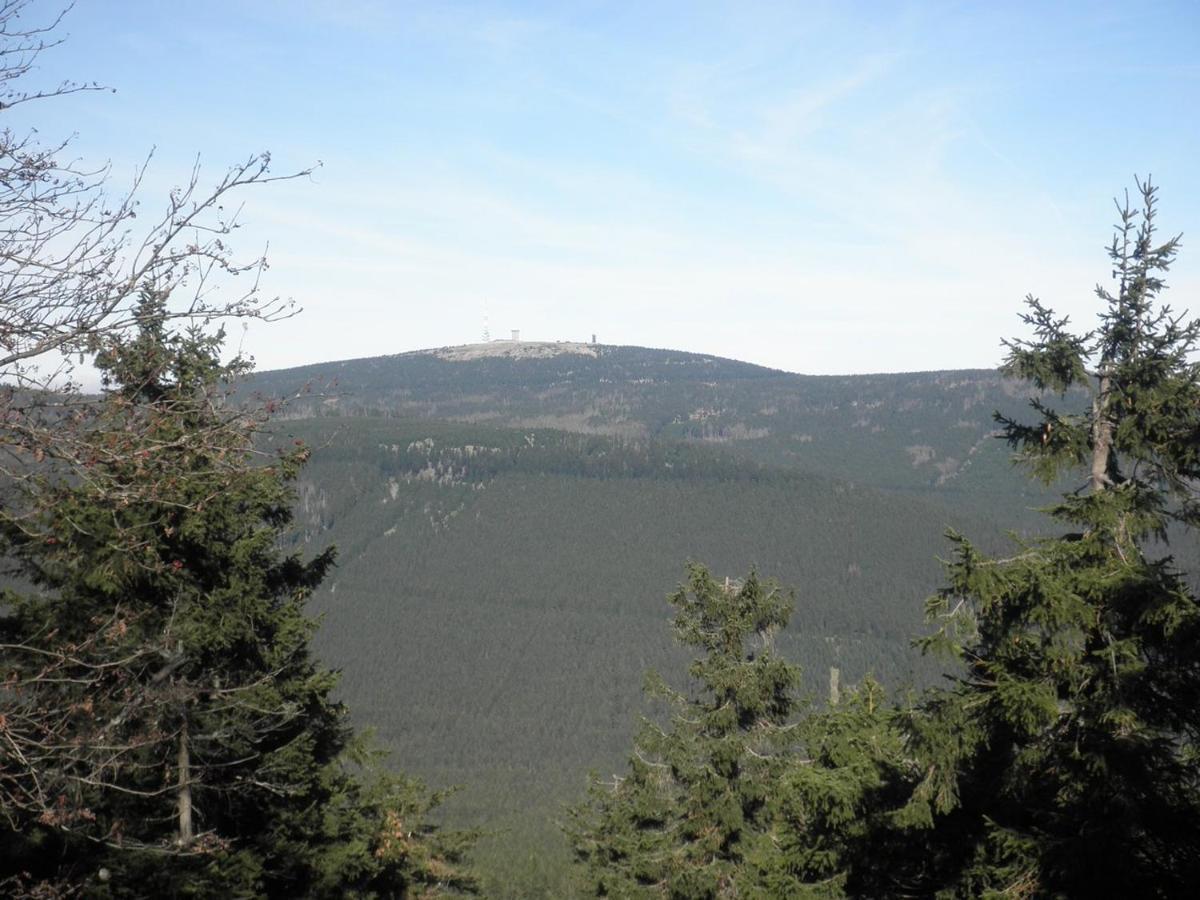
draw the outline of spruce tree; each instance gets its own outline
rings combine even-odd
[[[678,641],[704,652],[690,664],[688,673],[699,685],[696,699],[668,687],[662,679],[651,674],[647,691],[666,700],[673,710],[668,728],[647,719],[637,737],[628,775],[609,785],[594,783],[589,803],[574,811],[571,832],[577,854],[585,865],[588,890],[602,896],[666,896],[682,898],[733,896],[747,859],[759,852],[758,844],[767,839],[766,813],[789,738],[787,725],[794,708],[799,671],[773,653],[772,638],[789,617],[792,601],[775,586],[761,582],[753,573],[739,586],[720,585],[702,566],[692,566],[687,584],[669,598],[678,611],[673,626]]]
[[[857,861],[869,855],[874,865],[885,865],[888,853],[908,854],[910,848],[874,846],[875,836],[890,830],[896,812],[908,798],[918,775],[907,752],[903,710],[895,705],[879,682],[869,677],[824,709],[810,711],[798,723],[802,752],[792,754],[775,789],[776,819],[771,851],[758,882],[765,889],[756,896],[783,897],[839,898],[853,892],[863,896],[883,896],[855,866]]]
[[[1155,187],[1139,182],[1140,205],[1118,204],[1120,219],[1109,252],[1116,286],[1096,288],[1102,307],[1096,329],[1079,334],[1033,297],[1024,318],[1034,337],[1009,342],[1005,373],[1031,381],[1044,395],[1062,395],[1062,410],[1045,399],[1033,400],[1034,424],[997,416],[1004,435],[1037,477],[1079,479],[1050,511],[1065,533],[1024,543],[1006,558],[987,557],[959,535],[947,585],[928,605],[938,628],[922,644],[953,653],[965,668],[953,688],[932,694],[911,722],[911,746],[924,774],[899,822],[907,828],[881,831],[857,868],[872,891],[947,896],[1193,897],[1200,872],[1200,603],[1167,552],[1166,538],[1187,533],[1197,522],[1196,484],[1200,474],[1200,370],[1194,357],[1200,324],[1162,304],[1163,278],[1179,247],[1178,238],[1157,242]],[[906,843],[906,859],[885,851]]]
[[[333,693],[337,678],[314,660],[309,646],[317,624],[304,613],[305,601],[335,560],[331,548],[308,561],[280,550],[291,517],[292,483],[310,452],[298,443],[264,459],[257,445],[261,423],[252,410],[225,402],[228,382],[246,370],[243,361],[220,362],[221,335],[171,331],[163,294],[148,289],[142,296],[135,336],[109,336],[95,346],[105,392],[82,435],[90,454],[81,477],[59,477],[40,467],[32,515],[3,521],[6,552],[34,589],[4,594],[0,636],[5,685],[0,702],[0,798],[5,816],[0,832],[0,882],[9,893],[61,890],[99,897],[412,896],[473,886],[459,864],[467,836],[436,833],[426,816],[438,799],[413,780],[379,774]]]
[[[872,681],[850,694],[846,702],[822,714],[804,715],[797,694],[801,672],[775,652],[774,635],[788,623],[792,597],[752,573],[740,585],[719,584],[703,566],[692,566],[687,584],[669,598],[677,610],[673,628],[678,641],[701,652],[687,669],[697,689],[689,694],[671,689],[656,675],[649,676],[648,693],[666,700],[672,713],[667,724],[645,719],[625,775],[607,783],[593,780],[588,802],[573,810],[568,831],[581,866],[584,890],[596,896],[698,898],[737,897],[840,897],[848,848],[858,845],[884,788],[892,782],[903,750],[893,711]]]

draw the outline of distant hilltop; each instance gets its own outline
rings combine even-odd
[[[469,344],[414,352],[449,361],[467,361],[493,357],[503,357],[521,359],[542,359],[565,355],[580,355],[594,358],[600,356],[600,345],[577,342],[562,341],[558,342],[507,340],[499,340],[483,343]]]

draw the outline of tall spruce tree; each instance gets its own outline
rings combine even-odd
[[[1022,544],[1007,558],[989,558],[958,536],[947,587],[931,600],[927,611],[939,625],[923,646],[952,652],[965,667],[954,688],[932,694],[912,723],[912,749],[924,774],[900,820],[908,829],[881,830],[857,867],[863,892],[954,897],[1193,897],[1200,875],[1200,614],[1193,586],[1177,571],[1163,541],[1196,525],[1200,464],[1200,371],[1195,358],[1200,322],[1175,313],[1159,299],[1179,240],[1156,241],[1156,188],[1139,182],[1140,204],[1118,204],[1120,220],[1109,252],[1116,286],[1096,288],[1103,305],[1096,328],[1080,335],[1033,297],[1028,300],[1032,340],[1011,340],[1005,371],[1063,399],[1064,410],[1035,399],[1036,423],[1026,424],[998,416],[1004,435],[1036,475],[1047,480],[1077,476],[1081,483],[1049,511],[1067,533]],[[907,856],[885,851],[905,844]]]
[[[703,566],[692,566],[687,584],[669,598],[678,611],[673,626],[678,641],[701,652],[687,668],[698,689],[693,694],[673,690],[651,674],[647,692],[667,701],[672,712],[668,726],[646,719],[636,742],[627,775],[591,785],[588,802],[573,810],[568,831],[580,863],[585,891],[596,896],[698,898],[739,897],[837,897],[842,891],[846,858],[867,832],[872,810],[885,804],[880,791],[897,782],[903,749],[893,709],[884,702],[880,687],[870,681],[834,710],[799,717],[799,669],[775,653],[773,637],[789,619],[793,600],[776,586],[751,575],[740,585],[719,584]]]
[[[774,585],[762,583],[753,573],[740,586],[720,585],[704,567],[693,566],[686,585],[669,598],[678,611],[673,626],[678,641],[703,652],[687,670],[699,687],[698,698],[673,690],[653,673],[648,680],[648,693],[666,699],[673,711],[668,728],[646,719],[636,741],[628,775],[609,784],[593,783],[589,803],[575,810],[570,831],[578,856],[585,865],[588,890],[602,896],[665,896],[685,898],[732,896],[746,875],[746,860],[761,853],[760,843],[769,840],[767,811],[790,738],[788,721],[794,710],[799,671],[772,652],[773,635],[789,618],[792,600]]]
[[[256,446],[261,423],[254,413],[225,402],[227,382],[245,370],[243,362],[220,363],[220,336],[172,332],[161,293],[145,291],[138,312],[139,330],[130,338],[108,337],[96,346],[105,393],[81,437],[91,451],[81,477],[60,478],[41,467],[33,515],[2,521],[6,553],[35,589],[4,593],[0,637],[5,686],[0,696],[0,883],[9,894],[81,891],[91,897],[252,897],[416,896],[473,887],[459,863],[468,836],[438,833],[426,819],[436,800],[416,781],[372,773],[370,754],[352,733],[345,710],[332,696],[337,677],[314,661],[309,647],[316,623],[304,614],[305,602],[335,559],[330,549],[307,561],[279,549],[293,501],[291,486],[309,452],[296,444],[264,460]]]

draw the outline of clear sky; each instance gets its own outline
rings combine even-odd
[[[37,80],[96,80],[116,89],[14,109],[49,139],[76,133],[73,151],[85,160],[111,160],[118,185],[155,149],[142,200],[149,206],[187,176],[196,153],[210,178],[251,152],[270,149],[280,173],[322,162],[315,177],[248,192],[238,247],[251,255],[270,242],[269,290],[298,300],[305,312],[291,322],[249,329],[244,346],[266,368],[479,341],[486,314],[494,338],[518,327],[527,340],[590,340],[710,352],[809,374],[994,366],[1028,291],[1084,323],[1094,314],[1092,287],[1109,273],[1103,250],[1114,219],[1112,197],[1149,172],[1160,185],[1163,230],[1184,233],[1184,250],[1172,278],[1172,302],[1200,311],[1200,2],[661,3],[415,4],[376,0],[77,0],[62,29],[67,41],[41,58]]]

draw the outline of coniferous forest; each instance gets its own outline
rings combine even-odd
[[[0,137],[0,810],[0,895],[25,898],[434,897],[902,898],[1191,897],[1200,883],[1200,357],[1200,321],[1166,303],[1167,275],[1182,245],[1160,226],[1158,188],[1147,178],[1122,195],[1089,322],[1073,322],[1030,295],[997,370],[807,377],[700,353],[588,343],[502,341],[264,372],[230,347],[229,327],[293,314],[257,288],[264,261],[235,255],[228,207],[246,188],[310,174],[274,172],[269,155],[250,157],[208,185],[197,170],[154,217],[59,145],[6,128]],[[18,0],[0,5],[0,112],[92,88],[67,82],[45,92],[25,86],[35,63],[59,33]],[[98,374],[98,391],[73,377],[85,367]]]

